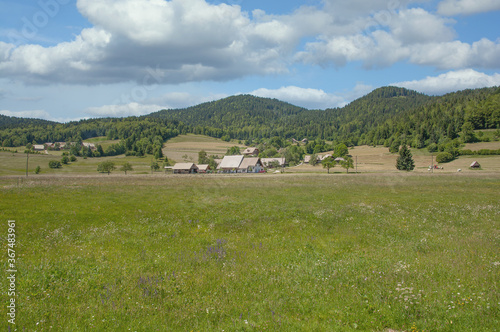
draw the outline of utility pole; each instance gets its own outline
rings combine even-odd
[[[431,164],[431,169],[432,169],[431,173],[433,173],[434,168],[433,159],[433,154],[431,154],[431,161],[432,159]]]
[[[28,177],[28,171],[29,155],[29,149],[27,149],[27,154],[26,169],[26,177]]]
[[[357,168],[357,163],[358,165],[357,159],[357,155],[356,157],[356,175],[358,173]]]

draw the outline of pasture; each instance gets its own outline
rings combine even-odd
[[[110,175],[49,175],[32,176],[19,182],[17,177],[0,177],[0,218],[7,233],[6,220],[16,220],[17,243],[17,331],[85,331],[89,330],[144,331],[384,331],[494,331],[500,327],[499,268],[500,174],[477,172],[446,174],[391,173],[387,174],[296,174],[167,176],[163,174],[123,176],[117,173]],[[7,320],[4,314],[0,327],[6,331]],[[6,292],[2,291],[2,303],[8,303]],[[2,289],[7,289],[7,278],[2,278]]]

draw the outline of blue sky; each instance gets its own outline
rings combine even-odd
[[[290,0],[286,1],[238,0],[46,0],[34,1],[0,0],[0,115],[43,118],[61,122],[90,117],[142,115],[166,108],[180,108],[241,93],[276,98],[311,109],[322,109],[342,106],[378,87],[390,85],[401,86],[434,95],[470,88],[500,85],[500,0]]]

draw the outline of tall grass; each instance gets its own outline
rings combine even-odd
[[[295,331],[382,331],[387,329],[441,331],[493,331],[500,326],[498,283],[499,277],[499,177],[408,175],[337,175],[219,176],[85,177],[63,178],[39,177],[19,185],[12,179],[0,179],[0,219],[16,219],[18,230],[18,331],[26,330],[213,331],[257,331],[272,330]],[[0,326],[5,326],[8,319],[2,319]],[[2,292],[3,304],[8,300]]]

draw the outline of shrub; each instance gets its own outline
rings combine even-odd
[[[54,169],[62,167],[62,166],[61,162],[56,160],[51,160],[53,161],[49,161],[49,168],[53,168]]]
[[[431,143],[427,148],[428,152],[433,153],[433,152],[437,152],[438,148],[437,144],[435,143]]]
[[[436,161],[439,163],[445,163],[450,162],[454,160],[454,158],[452,154],[448,152],[440,152],[436,157]]]

